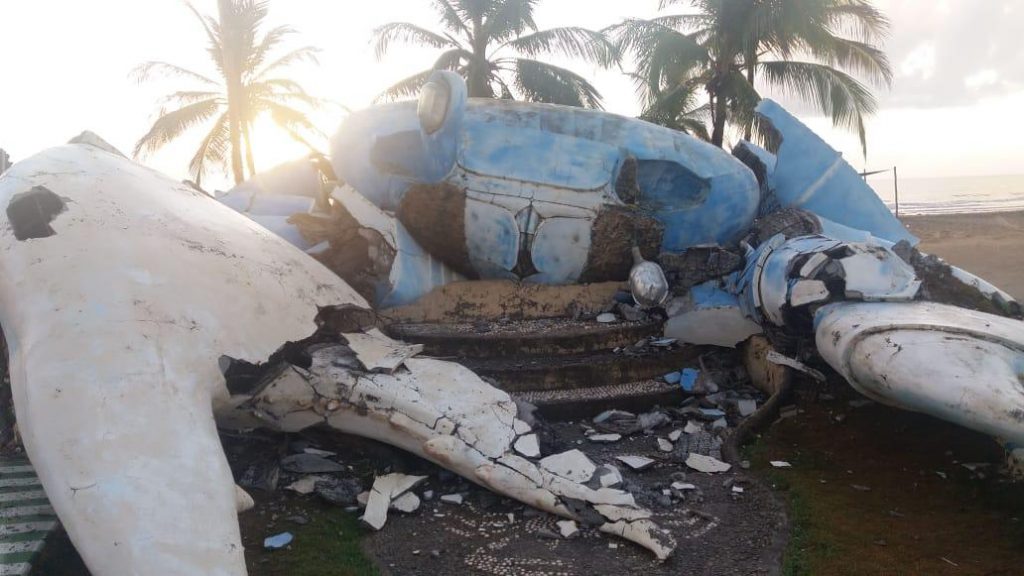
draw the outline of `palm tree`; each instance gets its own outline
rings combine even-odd
[[[444,50],[430,69],[402,80],[388,88],[378,99],[395,99],[416,94],[434,70],[452,70],[466,78],[470,97],[513,99],[517,97],[532,101],[595,108],[601,108],[601,95],[589,81],[569,70],[540,61],[537,56],[558,53],[608,67],[619,62],[616,47],[601,33],[578,27],[564,27],[538,31],[532,13],[539,0],[431,0],[440,17],[445,32],[434,32],[410,23],[394,22],[375,29],[375,51],[378,59],[383,58],[394,41],[409,42]]]
[[[851,74],[857,74],[876,86],[888,86],[892,80],[892,70],[887,57],[875,44],[887,35],[889,22],[868,0],[661,0],[660,8],[685,2],[696,9],[695,13],[664,16],[648,20],[629,19],[609,29],[614,34],[621,49],[635,54],[645,108],[653,115],[665,109],[680,109],[680,99],[691,106],[694,92],[703,90],[707,97],[706,110],[712,125],[711,142],[722,146],[727,122],[742,128],[748,139],[755,124],[753,109],[761,98],[755,86],[758,82],[808,101],[833,120],[834,125],[855,129],[866,154],[865,117],[875,112],[878,104],[869,87]]]
[[[218,79],[165,62],[151,61],[138,66],[132,74],[140,81],[147,80],[157,73],[185,78],[199,83],[198,89],[174,92],[163,99],[158,117],[148,132],[138,142],[133,153],[137,157],[155,152],[190,129],[214,120],[189,165],[190,174],[198,185],[211,164],[224,166],[229,154],[232,173],[236,184],[255,172],[251,134],[254,120],[267,113],[276,124],[297,140],[308,145],[303,134],[320,135],[306,114],[294,106],[318,107],[321,101],[309,95],[297,82],[272,75],[289,65],[302,61],[316,62],[317,49],[309,46],[291,50],[270,61],[271,51],[295,31],[287,26],[274,27],[261,36],[260,31],[268,12],[268,2],[264,0],[218,0],[219,19],[201,15],[190,3],[186,4],[203,26],[208,40],[207,50],[219,74]]]

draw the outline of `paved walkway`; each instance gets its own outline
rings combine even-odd
[[[37,476],[28,461],[24,458],[16,459],[0,458],[0,576],[22,576],[30,573],[32,564],[41,551],[47,535],[57,527],[58,523]]]

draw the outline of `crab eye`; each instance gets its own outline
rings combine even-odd
[[[418,101],[417,114],[423,131],[428,135],[437,132],[443,125],[447,117],[451,96],[451,87],[442,79],[428,81],[423,87]]]

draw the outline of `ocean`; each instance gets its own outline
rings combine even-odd
[[[931,178],[899,178],[899,215],[992,212],[1024,210],[1024,175],[1006,175],[1002,176],[986,176]],[[895,198],[892,174],[868,177],[868,183],[891,210],[895,209]]]

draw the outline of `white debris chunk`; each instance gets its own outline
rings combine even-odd
[[[239,513],[247,512],[255,507],[255,502],[252,497],[244,490],[240,487],[236,485],[235,487],[236,505],[236,511]]]
[[[825,252],[817,252],[809,258],[799,272],[800,276],[804,278],[814,278],[821,269],[830,259]]]
[[[394,499],[402,495],[427,479],[427,476],[412,476],[395,473],[376,477],[373,486],[370,490],[365,510],[361,520],[375,530],[381,530],[387,521],[387,513]]]
[[[622,438],[621,434],[594,434],[587,437],[589,441],[597,443],[612,443],[620,441]]]
[[[440,496],[440,500],[447,503],[456,505],[460,505],[463,503],[464,499],[461,494],[456,493],[454,494],[448,494]]]
[[[723,462],[715,458],[694,453],[690,453],[685,463],[689,467],[697,471],[711,474],[727,472],[731,469],[731,465]]]
[[[799,307],[814,303],[828,300],[831,295],[824,282],[816,280],[799,280],[791,287],[789,300],[792,307]]]
[[[536,434],[531,434],[521,437],[515,442],[514,447],[517,452],[528,458],[538,458],[540,455],[540,450],[538,438]]]
[[[572,450],[547,457],[540,461],[540,467],[560,477],[579,483],[589,482],[597,468],[584,453],[578,450]]]
[[[336,452],[327,451],[309,447],[308,447],[303,450],[304,454],[309,454],[326,458],[329,458],[337,456]]]
[[[748,399],[742,399],[737,402],[737,408],[741,416],[745,417],[749,416],[754,413],[757,409],[757,405],[756,401]]]
[[[596,320],[600,323],[614,323],[618,321],[618,318],[614,314],[610,313],[604,313],[597,316]]]
[[[658,438],[657,441],[659,450],[663,452],[669,453],[673,451],[674,447],[673,443],[666,439],[662,438]]]
[[[736,494],[740,494],[744,493],[744,488],[737,486],[733,485],[731,491]]]
[[[517,418],[513,423],[514,432],[518,435],[523,435],[529,433],[531,429],[530,425],[523,421]]]
[[[595,510],[605,518],[613,523],[621,520],[632,521],[651,518],[652,514],[649,510],[625,507],[621,506],[599,505],[595,505]]]
[[[655,460],[641,456],[628,455],[624,456],[619,456],[615,458],[625,464],[634,470],[639,471],[646,469],[655,463]]]
[[[347,333],[343,335],[349,346],[366,369],[370,371],[380,371],[392,373],[407,360],[422,352],[423,345],[409,345],[389,338],[377,329],[373,329],[365,333]]]
[[[556,523],[563,538],[570,538],[579,532],[579,529],[575,521],[569,520],[563,520]]]
[[[317,482],[327,480],[328,478],[324,476],[306,476],[298,480],[287,486],[286,489],[297,493],[301,495],[307,495],[313,493]]]
[[[692,421],[688,421],[688,422],[683,431],[687,434],[691,435],[696,434],[704,430],[703,426]]]
[[[677,430],[679,429],[671,431],[668,437],[671,442],[677,442],[681,437],[683,433],[683,430]]]
[[[604,488],[610,488],[621,484],[623,480],[621,474],[615,466],[605,464],[601,466],[597,472],[600,484]]]
[[[394,499],[391,504],[391,508],[400,512],[407,513],[415,512],[421,506],[421,500],[414,492],[407,492],[406,493]]]
[[[783,461],[771,461],[770,464],[772,467],[779,468],[791,468],[792,466],[789,462]]]
[[[672,489],[679,491],[688,491],[695,490],[698,488],[694,484],[690,483],[680,482],[674,482],[671,486]]]
[[[797,360],[783,355],[774,350],[769,350],[766,355],[766,360],[771,363],[789,367],[804,373],[810,376],[820,382],[826,382],[826,377],[820,371],[816,370]]]

